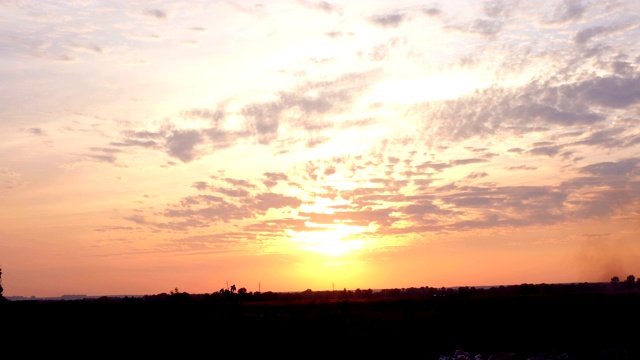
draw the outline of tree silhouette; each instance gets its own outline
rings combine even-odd
[[[2,270],[0,266],[0,299],[4,298],[3,297],[2,293],[3,295],[2,279]]]
[[[625,284],[628,286],[626,287],[633,288],[635,285],[635,281],[636,279],[634,275],[628,275],[626,279]]]

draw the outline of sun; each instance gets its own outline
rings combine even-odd
[[[346,254],[351,252],[355,250],[353,244],[349,241],[342,240],[337,238],[329,237],[310,246],[309,249],[315,252],[333,256],[338,256]],[[326,233],[321,236],[325,237]]]
[[[366,245],[364,240],[353,238],[353,235],[363,232],[366,228],[361,226],[351,226],[340,223],[338,224],[322,225],[306,224],[312,231],[302,231],[300,232],[290,231],[293,241],[303,250],[330,256],[340,256],[348,254],[360,252]]]

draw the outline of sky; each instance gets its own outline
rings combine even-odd
[[[218,292],[232,285],[250,292],[471,286],[608,281],[614,276],[640,275],[640,2],[635,0],[473,1],[322,1],[303,0],[245,1],[39,1],[1,0],[0,5],[0,263],[4,296],[145,295],[177,291],[198,294]]]

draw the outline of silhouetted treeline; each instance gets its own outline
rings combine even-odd
[[[6,301],[0,305],[0,318],[4,344],[10,345],[26,339],[37,346],[22,348],[23,352],[40,349],[68,351],[78,344],[117,356],[125,352],[130,356],[166,356],[172,351],[181,357],[194,356],[240,344],[234,351],[241,357],[276,354],[281,358],[299,358],[306,354],[345,357],[378,357],[386,351],[393,358],[417,357],[437,360],[440,354],[451,354],[460,349],[475,353],[489,354],[503,352],[519,354],[510,360],[531,359],[543,352],[572,353],[567,359],[640,359],[636,328],[640,321],[640,290],[636,281],[614,279],[607,283],[527,284],[481,288],[477,287],[438,288],[428,287],[367,290],[305,291],[288,293],[250,292],[236,286],[206,294],[191,294],[174,289],[165,294],[52,301]],[[622,357],[611,357],[611,352],[620,353]]]
[[[609,294],[635,292],[640,292],[640,281],[636,281],[634,275],[629,275],[625,281],[620,281],[617,277],[613,277],[611,282],[591,283],[549,284],[545,283],[537,284],[524,283],[517,285],[510,285],[490,287],[474,287],[466,286],[454,288],[417,287],[384,289],[378,290],[367,289],[314,291],[310,289],[299,292],[250,292],[243,288],[235,291],[235,285],[228,289],[222,289],[213,293],[195,294],[181,292],[176,288],[168,293],[141,296],[109,297],[105,296],[97,299],[66,300],[72,301],[129,302],[166,302],[179,303],[195,301],[200,301],[216,303],[243,302],[249,303],[256,302],[325,302],[351,300],[356,301],[379,300],[415,300],[436,297],[462,298],[481,297],[526,296],[538,295],[543,296],[570,294]]]

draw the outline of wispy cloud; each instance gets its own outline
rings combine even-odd
[[[0,23],[0,189],[2,218],[10,219],[0,233],[0,242],[22,274],[34,273],[31,263],[41,263],[66,282],[65,266],[30,260],[39,248],[88,273],[125,268],[137,284],[147,284],[139,275],[164,266],[181,279],[209,278],[215,266],[255,282],[254,256],[281,257],[268,268],[284,269],[293,253],[297,270],[285,273],[326,273],[305,262],[319,253],[313,245],[360,244],[349,256],[368,254],[360,263],[374,268],[382,257],[388,267],[427,269],[405,275],[422,282],[432,281],[433,266],[482,253],[519,274],[542,278],[510,258],[536,252],[550,273],[575,275],[575,262],[558,254],[577,254],[586,241],[601,241],[584,234],[607,234],[606,240],[629,244],[636,238],[640,198],[640,142],[639,9],[635,1],[595,2],[573,0],[530,2],[515,0],[424,3],[417,1],[394,3],[297,0],[292,2],[241,3],[237,2],[97,3],[40,4],[0,3],[4,19]],[[449,267],[451,279],[466,279],[469,274]],[[172,263],[157,267],[157,255]],[[495,274],[495,269],[479,269],[476,274]],[[29,284],[28,274],[15,282]],[[402,257],[406,250],[420,259]]]

